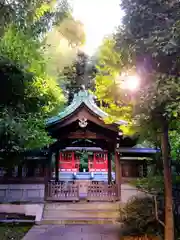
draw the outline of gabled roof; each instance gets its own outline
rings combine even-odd
[[[75,111],[81,106],[84,104],[84,105],[100,118],[103,119],[107,118],[109,115],[97,106],[97,105],[94,100],[95,99],[94,95],[90,94],[87,90],[80,90],[76,95],[75,93],[72,103],[67,107],[66,107],[64,111],[59,113],[58,115],[49,119],[48,118],[47,125],[55,123],[61,120],[70,115]],[[121,125],[125,125],[128,123],[125,121],[121,120],[117,122],[116,123],[116,124]]]

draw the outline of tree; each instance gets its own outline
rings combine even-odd
[[[88,156],[89,154],[90,153],[86,152],[81,153],[83,152],[79,153],[80,157],[80,171],[81,171],[85,170],[83,169],[88,170]]]
[[[62,83],[62,79],[59,76],[65,67],[71,66],[75,60],[76,59],[78,50],[80,46],[84,43],[85,39],[85,35],[84,31],[83,26],[82,24],[76,21],[70,16],[70,17],[64,19],[59,25],[54,27],[51,31],[49,31],[46,37],[45,43],[46,43],[45,57],[48,59],[47,70],[50,75],[56,77],[58,80],[58,82]]]
[[[32,1],[26,0],[14,0],[10,1],[6,0],[2,0],[0,4],[1,14],[0,20],[1,24],[1,33],[3,33],[8,24],[14,23],[18,28],[24,31],[28,31],[32,33],[34,37],[41,37],[53,26],[57,26],[62,20],[70,15],[70,8],[68,2],[65,0],[56,1],[52,0],[30,0]]]
[[[99,49],[97,56],[98,61],[97,62],[97,73],[95,79],[95,93],[100,103],[100,107],[109,113],[109,117],[104,121],[109,122],[115,122],[119,120],[123,120],[128,122],[128,125],[120,126],[121,130],[123,130],[124,134],[134,134],[133,124],[132,119],[133,115],[132,114],[132,103],[130,102],[126,91],[121,91],[119,77],[120,73],[123,68],[123,64],[121,56],[118,52],[114,50],[116,42],[114,40],[112,36],[105,39]],[[128,99],[128,104],[126,103]]]
[[[168,134],[169,130],[169,125],[174,118],[178,115],[178,106],[180,89],[178,83],[179,73],[179,66],[177,57],[179,53],[179,48],[178,44],[179,40],[178,28],[179,4],[176,0],[172,3],[171,1],[150,1],[146,2],[132,1],[122,1],[122,7],[125,11],[124,24],[124,28],[118,36],[117,44],[119,48],[125,39],[128,49],[128,53],[131,53],[131,56],[136,56],[132,60],[143,80],[142,90],[139,93],[138,100],[139,110],[136,109],[139,117],[142,119],[146,118],[147,122],[152,122],[157,132],[161,137],[161,145],[164,167],[165,199],[166,199],[165,214],[165,239],[174,239],[173,213],[172,210],[172,189],[170,165],[170,147]]]
[[[120,27],[118,34],[115,35],[116,47],[116,52],[111,53],[116,56],[118,50],[121,61],[117,73],[120,74],[124,71],[135,71],[140,75],[142,82],[139,91],[133,94],[126,90],[127,99],[123,103],[123,107],[131,106],[130,115],[132,112],[133,122],[136,125],[148,127],[152,126],[153,131],[159,136],[162,151],[164,171],[165,195],[166,202],[165,211],[165,239],[174,239],[173,213],[172,210],[172,187],[170,165],[170,155],[169,130],[173,130],[172,122],[179,116],[179,98],[180,94],[179,79],[179,62],[178,58],[179,52],[179,3],[178,1],[158,1],[154,0],[148,1],[129,1],[122,1],[121,6],[125,13],[123,20],[123,26]],[[109,91],[110,95],[115,99],[115,95],[122,103],[122,90],[118,97],[113,91]],[[114,75],[108,73],[106,77],[103,73],[104,79],[114,79]],[[119,89],[122,85],[122,81],[119,79]],[[120,106],[115,100],[114,104]],[[122,110],[122,115],[127,113]],[[108,103],[109,108],[112,103]],[[97,88],[100,89],[101,83]],[[113,109],[117,108],[113,106]]]
[[[85,36],[84,27],[82,23],[81,22],[74,19],[73,18],[72,16],[71,16],[63,20],[62,22],[57,28],[57,30],[61,33],[64,38],[68,39],[70,45],[75,47],[76,46],[80,46],[84,44],[85,40]]]
[[[78,92],[80,89],[82,85],[84,85],[86,89],[93,89],[93,84],[92,77],[96,70],[93,64],[92,66],[89,57],[83,52],[79,51],[75,60],[71,66],[68,66],[63,69],[63,75],[65,76],[66,80],[65,84],[65,88],[68,93],[68,103],[70,104],[73,98],[74,94]]]
[[[38,108],[38,110],[45,111],[47,115],[54,109],[58,107],[64,100],[61,90],[57,85],[55,79],[53,79],[46,74],[46,60],[43,56],[43,52],[40,52],[41,46],[41,42],[35,41],[31,35],[19,30],[16,26],[10,26],[7,30],[4,36],[0,42],[0,54],[2,57],[2,65],[6,64],[8,69],[8,64],[12,64],[16,68],[32,76],[32,81],[28,81],[28,85],[26,80],[21,84],[27,89],[28,87],[28,98],[30,98],[29,103],[32,104],[32,107],[35,107],[37,102],[33,106],[34,100],[39,101]],[[9,91],[13,91],[12,87],[14,83],[15,78],[13,74],[8,77],[13,77],[12,81],[9,85]],[[3,59],[7,59],[7,62],[5,64]],[[4,72],[4,74],[6,78],[8,73]],[[15,83],[19,83],[17,78]],[[2,89],[2,91],[7,91],[7,89]],[[17,90],[19,87],[17,85]],[[24,96],[21,97],[24,98]],[[33,109],[30,110],[33,111]]]
[[[180,159],[180,150],[179,152],[180,146],[180,130],[178,122],[178,120],[176,121],[174,121],[172,125],[173,125],[173,126],[172,130],[169,131],[169,135],[171,148],[171,155],[173,160],[175,160],[179,161]]]
[[[55,19],[55,11],[51,16],[51,12],[49,6],[43,5],[42,9],[43,0],[40,5],[34,6],[34,16],[31,20],[27,18],[31,5],[26,5],[26,8],[21,9],[22,5],[14,7],[15,14],[14,19],[10,19],[5,25],[2,36],[0,40],[0,74],[1,78],[0,115],[0,136],[1,140],[0,149],[6,154],[5,159],[11,160],[10,154],[17,155],[22,151],[36,147],[43,147],[49,144],[53,141],[48,135],[45,129],[45,119],[56,112],[61,107],[64,102],[64,95],[54,79],[47,74],[46,69],[47,60],[44,55],[44,45],[41,37],[47,29],[46,22],[40,20],[46,16],[47,12],[50,14],[48,19],[53,22]],[[22,4],[28,3],[30,1],[23,1]],[[10,3],[7,7],[13,7]],[[17,2],[10,2],[16,5]],[[33,23],[39,23],[35,26]],[[35,0],[34,4],[38,2]],[[35,33],[35,28],[37,32]]]
[[[161,135],[161,146],[163,158],[165,191],[165,239],[174,239],[173,213],[172,210],[172,189],[170,165],[170,146],[168,134],[171,121],[178,116],[178,110],[179,95],[180,91],[178,82],[179,74],[179,66],[177,57],[179,53],[179,26],[178,28],[179,4],[177,1],[161,1],[161,3],[157,1],[141,2],[135,1],[122,1],[122,6],[126,14],[124,20],[124,29],[119,35],[120,42],[117,41],[119,48],[124,38],[128,44],[130,53],[131,50],[131,56],[135,55],[136,66],[144,81],[140,95],[139,101],[140,111],[146,117],[148,122],[153,121],[156,129]]]

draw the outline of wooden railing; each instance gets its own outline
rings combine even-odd
[[[70,183],[56,182],[48,182],[47,187],[46,196],[46,200],[53,201],[78,201],[79,199],[79,189],[78,184],[74,183]]]
[[[93,183],[89,184],[87,194],[87,200],[90,201],[117,201],[118,199],[118,188],[116,184],[100,183],[95,183],[91,182]]]

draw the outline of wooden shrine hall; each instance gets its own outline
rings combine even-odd
[[[29,190],[31,193],[34,186],[34,199],[37,194],[37,190],[41,192],[42,199],[53,201],[79,201],[82,197],[89,201],[117,201],[121,199],[121,185],[124,180],[134,177],[142,177],[147,175],[147,162],[143,158],[148,157],[153,158],[157,151],[154,149],[140,149],[134,148],[137,142],[137,138],[132,138],[128,136],[124,136],[119,127],[127,123],[124,121],[120,121],[110,124],[106,124],[105,119],[109,116],[97,106],[94,96],[85,90],[80,90],[74,97],[72,103],[56,116],[47,120],[46,125],[47,130],[51,137],[55,140],[53,144],[41,150],[26,152],[19,166],[15,166],[16,170],[11,177],[5,177],[1,170],[0,183],[5,195],[8,183],[11,189],[13,184],[23,184],[25,192],[28,184],[32,185]],[[88,173],[79,173],[80,159],[78,152],[86,152],[91,153],[88,157]],[[72,174],[72,179],[62,179],[62,174],[69,175],[62,172],[68,172]],[[107,175],[107,181],[101,177]],[[37,184],[43,184],[41,190]],[[19,192],[19,185],[15,186]],[[139,157],[144,160],[138,160]],[[10,189],[8,192],[11,193]]]
[[[68,170],[77,172],[79,168],[79,158],[76,154],[76,150],[84,150],[93,152],[93,158],[89,159],[88,165],[90,173],[93,168],[93,164],[98,161],[104,164],[102,169],[107,172],[107,181],[93,181],[93,179],[86,181],[79,180],[74,177],[74,180],[68,183],[69,187],[72,191],[80,191],[80,189],[77,190],[77,186],[81,186],[85,184],[87,188],[87,200],[119,200],[121,195],[122,171],[122,167],[125,166],[127,171],[127,164],[121,165],[121,158],[122,155],[120,149],[124,148],[126,149],[130,149],[137,143],[137,138],[132,138],[123,135],[123,132],[119,129],[120,125],[128,124],[124,121],[120,121],[110,124],[106,124],[104,120],[108,117],[108,114],[101,110],[97,105],[92,94],[85,90],[81,90],[75,95],[71,104],[62,112],[57,116],[52,118],[47,121],[47,130],[52,137],[57,140],[49,149],[49,156],[52,160],[52,155],[55,154],[55,169],[54,182],[49,182],[48,185],[47,195],[49,200],[55,199],[59,198],[54,196],[52,192],[57,190],[57,188],[61,188],[61,181],[59,178],[62,170],[67,170],[63,166],[70,164]],[[115,170],[115,176],[112,180],[112,156],[114,156]],[[142,176],[146,175],[146,166],[144,161],[142,161],[143,171]],[[78,193],[75,198],[76,200],[80,199]],[[52,179],[52,169],[49,175]],[[138,165],[135,169],[136,171],[139,167]]]

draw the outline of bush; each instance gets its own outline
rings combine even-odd
[[[157,221],[155,217],[155,213],[154,202],[152,198],[148,197],[143,198],[133,197],[125,206],[120,209],[120,217],[119,221],[124,224],[124,229],[122,235],[125,236],[143,236],[148,235],[152,236],[159,237],[163,235],[163,231],[162,227]],[[146,239],[148,238],[143,238]]]
[[[164,189],[164,181],[162,176],[155,176],[146,178],[141,178],[134,180],[133,180],[129,183],[138,188],[140,188],[150,192],[154,192],[163,193]]]
[[[164,192],[164,181],[163,176],[151,176],[151,177],[135,179],[135,180],[130,181],[130,185],[131,184],[136,187],[150,192],[155,192],[159,194],[163,194]],[[179,185],[180,183],[180,176],[172,176],[172,180],[173,186]]]

